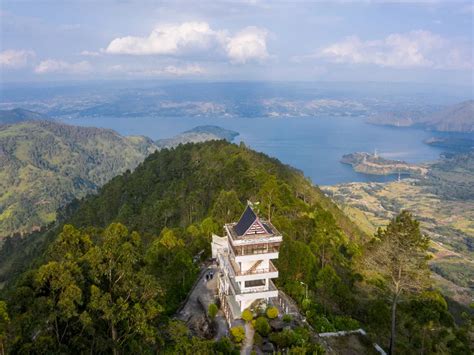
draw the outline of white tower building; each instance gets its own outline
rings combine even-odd
[[[222,238],[214,237],[213,248],[217,250],[216,254],[219,264],[218,292],[225,315],[229,322],[241,317],[241,312],[257,301],[264,301],[268,303],[270,299],[278,297],[278,291],[271,279],[278,278],[278,271],[271,261],[278,258],[280,245],[282,241],[282,236],[270,222],[259,218],[250,206],[247,206],[239,221],[235,223],[225,224],[224,229],[226,236]],[[222,246],[214,248],[214,244]]]

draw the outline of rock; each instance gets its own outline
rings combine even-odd
[[[266,353],[270,353],[273,354],[275,351],[274,345],[270,342],[269,341],[265,341],[262,345],[261,348],[262,352]]]

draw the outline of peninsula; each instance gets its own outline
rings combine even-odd
[[[366,174],[379,175],[403,174],[414,175],[425,175],[428,170],[426,167],[405,162],[398,160],[391,160],[381,157],[375,153],[373,154],[365,152],[357,152],[342,156],[341,163],[352,165],[350,166],[357,172]]]

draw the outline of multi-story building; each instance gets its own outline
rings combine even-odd
[[[237,223],[229,223],[224,226],[225,237],[221,238],[215,236],[213,240],[213,256],[217,258],[219,265],[218,292],[221,302],[221,306],[229,323],[233,320],[240,318],[242,311],[250,306],[259,302],[268,303],[270,299],[276,299],[279,292],[271,280],[278,277],[278,271],[271,260],[278,259],[280,245],[282,241],[282,236],[270,222],[258,217],[249,204]]]

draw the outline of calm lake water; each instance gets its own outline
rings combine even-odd
[[[78,125],[111,128],[123,135],[144,135],[154,139],[167,138],[199,125],[208,124],[216,125],[239,132],[236,142],[244,141],[247,146],[272,156],[303,171],[315,183],[321,185],[329,185],[348,182],[385,181],[394,180],[395,176],[378,176],[355,173],[350,166],[340,163],[341,155],[359,151],[374,152],[375,148],[381,156],[391,159],[398,159],[413,163],[437,160],[442,150],[427,145],[422,142],[435,134],[420,129],[387,127],[370,125],[359,118],[251,118],[189,118],[183,117],[161,118],[151,117],[129,118],[93,117],[95,118],[78,118],[67,120],[68,123]]]

